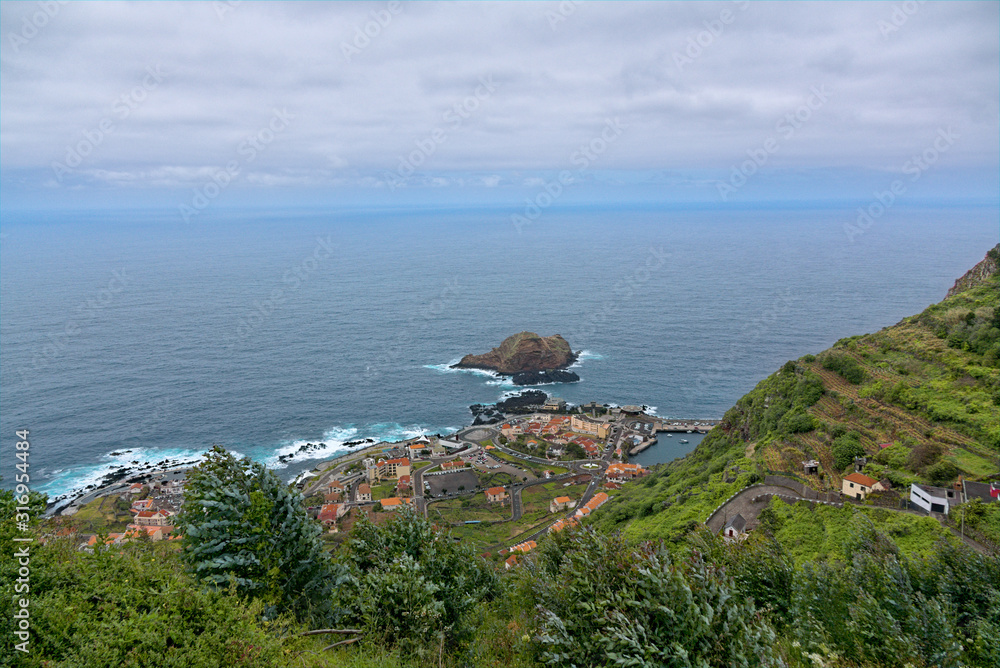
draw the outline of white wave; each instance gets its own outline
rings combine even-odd
[[[586,350],[581,350],[575,362],[566,369],[572,369],[581,366],[585,360],[603,360],[604,356],[598,353]]]
[[[350,425],[334,427],[323,434],[323,438],[314,440],[298,439],[283,442],[260,460],[272,469],[282,469],[294,464],[316,459],[330,459],[366,446],[381,442],[394,443],[433,433],[442,433],[446,430],[428,428],[418,425],[404,426],[394,422],[373,424],[360,428]],[[350,446],[344,444],[353,441],[369,441],[363,444]]]
[[[498,401],[502,401],[519,395],[524,390],[514,390],[512,391],[503,392],[499,397]],[[547,397],[550,396],[548,393],[545,393]],[[524,389],[530,389],[529,387]]]
[[[451,368],[459,362],[460,358],[451,361],[445,364],[423,365],[426,368],[434,370],[443,373],[465,373],[490,378],[485,384],[489,385],[506,386],[515,387],[509,376],[505,376],[494,371],[471,368]]]
[[[497,377],[499,374],[488,370],[472,368],[454,368],[454,365],[461,361],[461,358],[456,358],[447,363],[441,364],[433,364],[423,365],[423,368],[432,369],[442,373],[468,373],[493,377]]]
[[[185,466],[198,463],[206,451],[177,448],[161,449],[139,447],[116,450],[103,455],[100,462],[95,464],[67,469],[58,469],[49,474],[47,481],[35,488],[38,491],[47,493],[54,502],[66,501],[97,487],[110,474],[124,471],[127,477],[152,471]]]

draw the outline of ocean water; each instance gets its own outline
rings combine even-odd
[[[877,330],[940,300],[952,283],[998,241],[996,209],[906,209],[900,206],[850,243],[842,230],[852,211],[834,208],[735,211],[551,210],[518,231],[510,222],[510,210],[317,212],[295,211],[215,212],[187,225],[173,212],[10,214],[0,225],[0,485],[13,482],[15,429],[30,429],[32,486],[56,496],[87,486],[112,469],[190,460],[215,443],[271,464],[288,478],[348,448],[342,443],[365,438],[393,440],[458,428],[470,422],[469,404],[496,401],[517,388],[492,375],[446,368],[464,354],[485,352],[514,332],[561,333],[582,355],[576,369],[582,382],[542,388],[571,402],[645,403],[662,416],[716,418],[783,361],[823,349],[841,337]],[[327,446],[299,453],[301,445],[321,442]]]

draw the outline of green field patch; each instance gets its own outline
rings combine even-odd
[[[997,467],[995,463],[961,448],[954,448],[944,459],[949,460],[962,470],[974,476],[986,476],[997,472]]]
[[[114,532],[120,532],[125,530],[127,524],[131,522],[133,516],[130,511],[131,503],[118,496],[109,496],[96,499],[82,507],[71,517],[74,525],[84,531],[91,532],[107,531]]]
[[[852,539],[864,521],[891,537],[904,555],[914,557],[931,555],[940,541],[956,543],[957,539],[934,518],[877,508],[849,505],[842,508],[804,503],[789,504],[779,499],[772,499],[767,511],[761,515],[761,528],[772,531],[775,537],[790,556],[800,565],[808,561],[836,559],[846,560],[845,547]],[[866,520],[857,520],[856,515],[862,515]]]
[[[397,496],[396,495],[396,489],[397,487],[396,482],[389,482],[371,486],[372,500],[376,501]]]
[[[428,507],[428,515],[431,520],[449,524],[456,524],[468,521],[478,521],[493,522],[505,520],[511,518],[511,510],[509,500],[506,504],[491,503],[487,501],[485,493],[481,492],[476,494],[454,499],[433,502]]]

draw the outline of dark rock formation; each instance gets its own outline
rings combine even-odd
[[[538,372],[565,369],[576,361],[578,354],[573,352],[569,344],[558,334],[547,337],[542,337],[532,332],[522,332],[504,339],[500,346],[483,355],[466,355],[453,368],[473,368],[493,371],[505,375],[513,375],[526,372]]]
[[[567,382],[577,382],[581,378],[574,372],[562,370],[547,370],[543,371],[528,371],[515,374],[511,377],[515,385],[536,385],[552,383]]]
[[[538,409],[545,403],[547,396],[545,392],[538,390],[527,390],[495,404],[476,404],[469,407],[474,417],[474,425],[491,424],[505,420],[506,414],[530,413]]]

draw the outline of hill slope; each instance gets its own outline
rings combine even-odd
[[[854,455],[868,456],[867,474],[902,487],[913,481],[946,484],[961,475],[971,479],[1000,479],[1000,311],[998,307],[1000,245],[959,281],[945,300],[880,332],[843,339],[826,351],[789,362],[740,399],[695,450],[621,493],[598,513],[595,522],[605,529],[623,528],[632,538],[679,538],[704,521],[715,508],[736,491],[769,473],[784,473],[801,478],[813,488],[839,490],[842,474],[852,469]],[[816,458],[821,464],[818,474],[804,476],[801,461]]]

